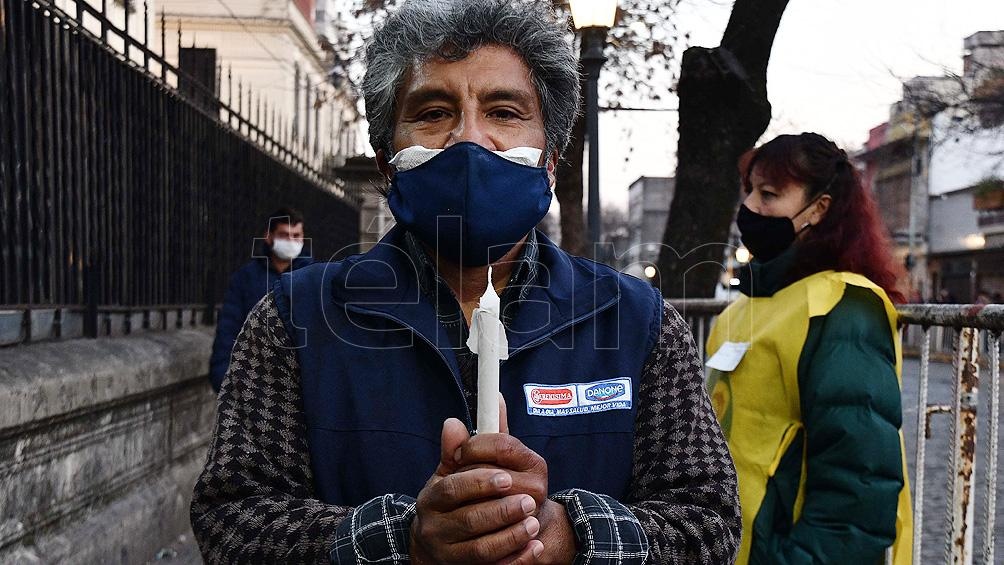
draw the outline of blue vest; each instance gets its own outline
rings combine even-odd
[[[452,416],[473,427],[462,390],[460,372],[447,335],[437,321],[434,305],[418,288],[417,273],[404,248],[401,229],[395,228],[369,252],[334,263],[316,264],[283,277],[276,287],[278,309],[298,350],[309,450],[317,497],[326,503],[354,506],[381,494],[396,493],[416,496],[438,465],[442,422]],[[632,473],[633,440],[639,382],[643,366],[658,337],[662,308],[662,296],[649,284],[596,263],[568,255],[540,234],[540,272],[507,329],[510,356],[500,367],[501,390],[507,404],[510,433],[547,460],[550,493],[574,487],[623,499]],[[586,408],[567,408],[581,403]]]

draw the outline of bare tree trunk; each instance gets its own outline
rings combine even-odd
[[[585,229],[583,205],[583,157],[585,130],[585,118],[581,111],[573,127],[570,143],[556,170],[556,185],[555,192],[560,208],[561,247],[572,255],[585,255]]]
[[[658,263],[661,291],[666,297],[711,297],[723,267],[730,226],[739,200],[738,158],[765,132],[771,117],[771,107],[767,98],[766,71],[773,42],[788,0],[736,0],[720,46],[715,48],[692,47],[684,53],[679,84],[679,136],[676,186]]]
[[[581,111],[582,100],[580,103],[580,112],[573,127],[570,142],[556,169],[556,181],[555,192],[560,208],[561,247],[571,255],[585,255],[585,228],[583,204],[583,157],[585,130],[585,118]],[[580,72],[580,91],[585,92],[585,77]],[[555,0],[554,4],[557,9],[563,9],[563,3]]]

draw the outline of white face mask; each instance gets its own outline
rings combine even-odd
[[[303,240],[280,239],[278,238],[274,239],[271,247],[274,254],[282,260],[291,260],[299,256],[303,248]]]
[[[443,151],[443,149],[431,149],[416,145],[403,149],[395,154],[389,162],[398,171],[406,171],[414,168],[428,161]],[[538,167],[543,150],[531,147],[517,147],[504,151],[492,151],[497,155],[509,161],[527,166]]]

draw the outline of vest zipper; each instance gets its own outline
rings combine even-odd
[[[500,360],[502,365],[519,353],[529,349],[546,341],[558,333],[571,326],[589,318],[595,316],[609,308],[618,301],[618,297],[615,297],[593,310],[587,313],[572,319],[554,328],[543,335],[529,342],[510,352],[507,360]]]
[[[410,330],[413,334],[417,336],[435,351],[454,379],[455,389],[459,392],[464,408],[464,419],[468,430],[474,430],[474,424],[471,420],[470,415],[470,409],[460,382],[460,375],[454,372],[446,357],[439,348],[434,345],[428,338],[411,326],[402,320],[389,314],[372,310],[364,309],[345,304],[344,307],[355,312],[384,318],[392,321]]]
[[[474,430],[474,425],[470,418],[469,405],[460,383],[459,375],[455,374],[442,351],[420,332],[402,320],[387,313],[355,307],[345,304],[345,308],[359,313],[378,316],[392,321],[411,331],[435,351],[454,378],[454,383],[464,405],[464,414],[465,422],[469,430]],[[565,329],[584,320],[595,316],[609,308],[618,301],[618,297],[614,297],[592,311],[572,319],[556,327],[539,337],[510,352],[507,360],[501,360],[499,365],[504,365],[516,355],[544,342]]]

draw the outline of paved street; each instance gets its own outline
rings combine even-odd
[[[161,549],[157,553],[146,565],[159,565],[163,564],[178,565],[201,565],[203,561],[193,536],[189,534],[179,536],[170,546]]]
[[[948,469],[951,455],[950,440],[951,414],[940,414],[932,417],[932,436],[926,444],[924,523],[922,564],[945,563],[949,527],[946,521],[946,509],[950,498]],[[918,360],[907,359],[904,363],[904,432],[912,485],[915,489],[914,453],[915,453],[918,381],[920,368]],[[975,537],[976,548],[980,547],[984,535],[986,474],[987,418],[986,402],[988,395],[988,390],[981,392],[977,442],[977,487],[975,513],[976,518]],[[931,365],[928,404],[950,404],[952,400],[952,368],[950,364],[939,363]],[[1001,508],[1004,503],[1004,480],[997,483],[997,509]],[[995,529],[995,539],[1004,539],[1004,520],[998,518]],[[987,374],[980,373],[982,378],[987,382]],[[997,548],[997,556],[1001,555],[1001,548]],[[982,562],[977,556],[976,563]]]

